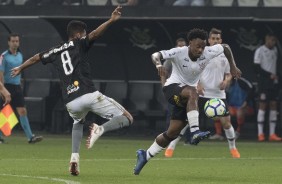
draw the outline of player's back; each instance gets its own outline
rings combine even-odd
[[[63,97],[66,103],[84,94],[92,92],[96,90],[92,81],[91,80],[90,70],[90,66],[88,62],[88,52],[91,45],[87,37],[80,39],[75,39],[67,42],[61,45],[51,49],[49,51],[41,53],[41,59],[43,64],[51,63],[54,64],[58,72],[61,83]]]

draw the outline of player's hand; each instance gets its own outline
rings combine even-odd
[[[117,21],[121,16],[121,9],[123,8],[119,5],[120,6],[116,6],[118,7],[112,12],[111,19],[113,21]]]
[[[11,97],[10,93],[6,90],[3,90],[2,94],[2,98],[4,101],[3,107],[4,106],[10,103],[11,101]]]
[[[233,68],[231,68],[230,71],[231,75],[236,79],[240,78],[242,74],[242,73],[239,68],[235,67]]]
[[[196,88],[197,95],[198,94],[204,96],[204,92],[205,90],[203,86],[199,83],[198,84]]]
[[[225,90],[228,85],[228,84],[225,80],[221,82],[219,88],[220,86],[220,90]]]
[[[20,74],[21,70],[21,68],[20,67],[16,67],[12,69],[11,72],[11,77],[14,77]]]
[[[278,78],[278,76],[274,74],[271,74],[270,78],[273,80],[277,80]]]

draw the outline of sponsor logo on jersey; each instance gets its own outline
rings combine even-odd
[[[200,63],[199,66],[201,70],[204,70],[208,63]]]
[[[176,54],[176,52],[172,52],[174,53],[169,54],[169,58],[170,57]]]
[[[43,58],[46,58],[50,56],[51,54],[59,52],[65,50],[70,47],[73,46],[74,46],[74,45],[73,41],[68,42],[70,43],[66,43],[59,47],[60,48],[55,48],[51,50],[43,55]]]
[[[79,90],[79,86],[77,84],[77,86],[74,84],[72,84],[68,86],[67,89],[67,94],[70,94],[78,90]]]
[[[103,116],[105,117],[103,118],[109,119],[113,118],[114,115],[112,114],[107,114]]]
[[[189,62],[189,59],[188,58],[184,58],[184,62],[185,61]]]

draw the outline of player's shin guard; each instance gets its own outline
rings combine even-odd
[[[224,129],[226,137],[228,141],[229,145],[229,149],[231,149],[236,148],[235,143],[235,132],[233,126],[231,125],[232,126],[228,129]]]
[[[189,111],[187,114],[188,121],[190,128],[191,133],[196,131],[199,130],[199,112],[195,110],[191,110],[193,111]]]
[[[158,154],[163,150],[166,148],[161,147],[156,141],[156,139],[154,142],[149,148],[146,153],[146,156],[147,160],[148,160]]]
[[[72,153],[79,153],[81,141],[83,136],[83,125],[85,124],[83,124],[79,122],[80,123],[77,123],[73,124],[72,133]]]
[[[276,110],[270,110],[269,115],[269,135],[275,134],[276,123],[277,121],[277,114]]]

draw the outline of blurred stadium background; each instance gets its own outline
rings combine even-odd
[[[69,157],[71,149],[71,133],[72,122],[62,102],[58,76],[52,65],[44,66],[40,64],[34,66],[25,71],[23,75],[23,84],[28,114],[33,131],[44,136],[44,142],[34,145],[28,145],[20,125],[15,128],[12,136],[5,138],[6,144],[0,145],[0,183],[7,184],[13,183],[28,184],[67,183],[71,184],[90,183],[120,184],[129,183],[139,184],[149,183],[176,184],[199,183],[204,184],[243,183],[258,183],[281,184],[281,143],[267,142],[257,143],[257,130],[256,115],[248,117],[237,144],[241,154],[241,159],[231,159],[226,142],[205,140],[198,147],[180,144],[177,148],[174,157],[169,159],[160,154],[148,164],[140,176],[133,176],[132,171],[136,161],[135,152],[138,148],[147,148],[153,140],[155,135],[165,130],[166,126],[165,119],[166,102],[161,91],[161,87],[156,70],[151,61],[150,56],[153,52],[174,47],[175,39],[183,35],[190,29],[196,27],[209,30],[213,27],[222,29],[224,42],[230,45],[239,68],[243,71],[243,77],[249,80],[256,87],[257,82],[253,67],[253,55],[256,48],[263,43],[265,33],[272,32],[277,35],[278,40],[282,40],[282,0],[191,0],[190,6],[173,6],[174,0],[127,0],[136,2],[134,6],[125,6],[126,0],[0,0],[0,53],[7,49],[7,38],[10,32],[15,32],[21,35],[21,49],[26,59],[57,44],[66,39],[66,24],[73,19],[78,19],[86,22],[89,30],[95,29],[101,23],[107,19],[117,3],[124,3],[122,19],[107,30],[103,37],[96,42],[91,52],[93,80],[100,91],[122,103],[133,115],[136,121],[131,127],[115,132],[111,132],[97,142],[94,149],[86,150],[84,137],[81,148],[81,175],[73,178],[68,172]],[[277,129],[278,135],[282,136],[281,115],[281,94]],[[94,121],[101,123],[104,121],[93,114],[88,114],[87,123]],[[279,56],[278,69],[280,77],[282,73],[281,57],[281,43],[278,41]],[[200,125],[207,129],[212,129],[213,125],[209,120]],[[85,127],[85,137],[87,131],[87,125]]]
[[[185,34],[189,29],[197,27],[208,30],[215,27],[223,30],[223,40],[231,46],[238,66],[243,72],[243,76],[256,86],[256,77],[252,67],[254,50],[263,43],[264,35],[268,32],[276,33],[280,41],[282,37],[282,4],[280,0],[206,0],[202,6],[173,6],[173,0],[156,1],[148,0],[139,0],[139,5],[131,6],[124,6],[121,20],[110,28],[103,37],[96,42],[91,53],[93,78],[98,89],[105,94],[115,99],[126,107],[135,117],[135,124],[127,130],[119,131],[118,134],[147,136],[148,134],[155,135],[164,130],[166,126],[165,119],[166,102],[162,94],[158,76],[156,71],[150,59],[152,53],[159,50],[172,48],[177,37]],[[26,59],[38,52],[48,49],[66,39],[66,24],[73,19],[84,20],[88,26],[88,30],[92,30],[108,18],[115,4],[123,1],[84,0],[80,1],[24,0],[1,0],[0,11],[0,51],[7,49],[7,37],[10,32],[15,32],[21,34],[21,49]],[[56,134],[70,133],[72,123],[61,100],[61,93],[57,73],[51,65],[44,66],[39,64],[25,71],[23,75],[23,83],[26,99],[28,114],[34,131],[39,131]],[[248,118],[242,130],[241,138],[256,139],[257,125],[255,116]],[[90,113],[87,117],[88,122],[97,121],[102,123],[104,121]],[[281,46],[279,41],[278,46],[280,54],[279,71],[280,77],[282,72],[281,57]],[[277,129],[280,136],[282,132],[281,118],[280,118]],[[205,129],[214,127],[210,122],[206,122]]]

